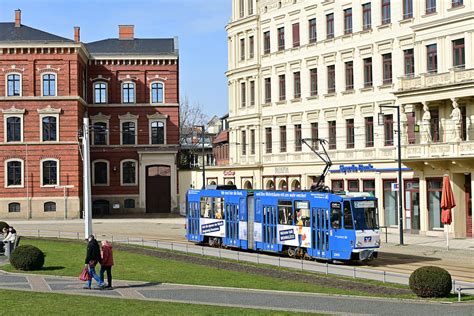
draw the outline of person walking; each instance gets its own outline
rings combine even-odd
[[[100,274],[100,279],[103,284],[104,282],[104,275],[106,271],[107,273],[107,284],[106,288],[112,289],[112,277],[111,270],[113,265],[114,265],[112,244],[106,240],[104,240],[101,244],[102,256]]]
[[[100,260],[101,260],[100,247],[97,241],[94,236],[95,235],[90,235],[88,239],[87,251],[85,260],[85,264],[91,277],[98,283],[100,289],[104,289],[104,285],[100,278],[95,271],[95,267]],[[88,280],[84,289],[91,289],[92,283],[92,279]]]
[[[11,226],[9,227],[4,229],[3,231],[6,236],[3,240],[3,242],[5,245],[5,253],[7,248],[9,251],[8,256],[12,253],[14,249],[14,245],[17,237],[17,233],[15,229]],[[9,247],[6,247],[6,244],[9,244]]]

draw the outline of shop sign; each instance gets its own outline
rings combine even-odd
[[[224,176],[233,176],[235,175],[235,171],[230,170],[226,170],[222,173],[224,173]]]
[[[391,183],[391,191],[393,192],[397,192],[399,191],[399,187],[397,182],[393,182],[395,183]]]
[[[354,164],[352,165],[340,165],[339,167],[339,171],[344,173],[348,173],[365,172],[375,171],[375,169],[373,165],[371,164],[363,165],[365,164],[360,164],[356,165]]]

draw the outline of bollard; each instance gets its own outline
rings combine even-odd
[[[129,244],[130,240],[129,242],[129,237],[127,237],[127,244]]]
[[[58,235],[58,239],[61,239],[61,234],[59,230]]]
[[[144,246],[144,239],[142,237],[142,246]]]
[[[237,252],[237,261],[240,262],[240,252]]]
[[[452,284],[453,294],[457,293],[456,292],[455,281],[453,278],[452,283]]]
[[[458,302],[461,302],[461,296],[462,288],[460,287],[456,290],[458,290]]]
[[[113,234],[111,237],[111,241],[113,244],[114,241]]]
[[[189,254],[188,245],[187,243],[186,246],[186,254]]]
[[[202,246],[201,249],[202,256],[204,256],[204,249]]]
[[[40,237],[40,230],[38,228],[38,232],[37,235],[39,239]]]
[[[171,251],[174,251],[173,247],[173,243],[171,243]]]
[[[303,271],[303,259],[301,259],[301,271]]]
[[[356,267],[353,267],[353,278],[356,279]]]
[[[383,274],[383,283],[386,283],[386,272],[384,269]]]
[[[282,258],[278,257],[278,267],[281,268],[281,259]]]
[[[77,240],[79,240],[79,233],[75,233],[77,234]]]
[[[326,263],[326,275],[330,274],[329,273],[329,266],[327,261]]]
[[[259,264],[259,254],[257,252],[257,264]]]

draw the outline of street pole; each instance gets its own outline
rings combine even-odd
[[[89,121],[88,117],[84,117],[83,122],[83,185],[83,195],[84,199],[83,203],[84,207],[85,236],[86,240],[92,233],[92,223],[91,196],[90,163],[89,130]]]
[[[403,196],[403,185],[401,161],[402,160],[401,155],[401,126],[400,117],[401,119],[400,111],[400,107],[398,106],[396,107],[397,111],[397,119],[398,141],[398,195],[398,201],[399,219],[400,245],[404,245],[403,234],[403,204],[402,206],[403,199],[402,194]]]
[[[205,189],[206,186],[205,181],[205,137],[204,133],[205,127],[204,125],[201,126],[202,130],[202,189]]]
[[[380,108],[379,118],[378,120],[379,125],[383,125],[383,113],[382,108],[389,108],[396,109],[397,113],[397,130],[398,138],[397,136],[398,142],[397,160],[398,166],[398,194],[397,199],[398,203],[399,225],[399,238],[400,236],[399,244],[404,246],[403,231],[403,186],[402,173],[402,169],[401,162],[402,164],[401,147],[401,125],[400,118],[401,116],[400,111],[400,107],[395,105],[394,106],[386,105],[382,105],[378,108]]]

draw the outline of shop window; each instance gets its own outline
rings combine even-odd
[[[375,180],[371,179],[367,179],[369,180],[363,180],[363,192],[365,192],[369,193],[373,196],[375,196]]]
[[[442,180],[441,178],[439,179],[427,179],[428,210],[429,216],[429,228],[430,230],[443,228],[444,226],[441,221],[441,208],[440,206],[441,202]]]
[[[332,191],[336,193],[339,192],[343,192],[344,190],[344,180],[332,180],[331,184],[332,190]]]
[[[359,180],[355,179],[356,180],[348,180],[348,191],[351,192],[359,192]]]
[[[396,226],[398,222],[397,219],[397,211],[396,207],[397,203],[396,196],[396,192],[392,191],[392,184],[397,182],[394,180],[383,180],[383,200],[385,220],[385,226]]]

